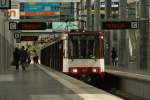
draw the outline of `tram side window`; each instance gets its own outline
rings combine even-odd
[[[72,58],[79,58],[79,42],[78,38],[74,39],[72,36],[69,40],[69,46],[68,50],[69,48],[68,54],[69,52],[69,57]]]
[[[78,44],[78,40],[74,39],[69,39],[69,49],[68,47],[69,51],[68,49],[69,57],[72,58],[77,58],[79,56],[78,51],[78,47],[79,49]]]
[[[86,41],[87,40],[80,40],[79,43],[79,48],[80,46],[79,51],[80,58],[86,58],[86,50],[87,52],[86,48],[87,50],[86,46],[87,48]]]
[[[78,44],[78,40],[76,39],[74,40],[72,40],[72,48],[71,52],[72,56],[73,57],[77,58],[79,56],[78,47],[79,49],[78,45],[79,46]]]
[[[95,45],[94,40],[88,40],[87,43],[88,43],[87,48],[88,46],[87,53],[88,58],[95,58],[94,54],[95,56]]]

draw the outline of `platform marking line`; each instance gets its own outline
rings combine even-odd
[[[74,92],[84,100],[112,100],[110,99],[117,100],[125,100],[123,99],[113,95],[106,92],[101,92],[100,94],[100,92],[96,94],[96,93],[91,94],[86,92],[86,91],[81,88],[79,88],[79,87],[64,79],[63,79],[58,75],[52,72],[51,72],[45,68],[40,66],[38,66],[39,68],[49,75],[54,78],[66,87],[73,91]]]

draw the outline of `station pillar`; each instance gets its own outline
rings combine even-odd
[[[88,31],[92,31],[92,21],[90,20],[92,20],[91,16],[92,18],[91,9],[92,11],[91,7],[92,9],[91,4],[91,0],[86,0],[87,14],[87,23],[86,28]]]
[[[105,63],[106,65],[110,65],[111,63],[111,41],[112,43],[111,39],[112,41],[111,37],[112,39],[111,32],[106,30],[105,33],[105,41],[106,39],[105,44],[105,60],[106,58]],[[105,0],[106,7],[105,10],[105,20],[109,20],[111,16],[111,0]]]
[[[85,11],[84,6],[85,0],[81,0],[80,3],[80,11],[79,24],[80,29],[84,29],[85,27],[85,20],[84,17],[85,19],[84,13],[85,15],[84,9]]]
[[[148,0],[140,0],[140,4],[139,2],[140,8],[140,45],[139,43],[140,47],[140,57],[139,55],[140,59],[140,68],[143,69],[147,69],[149,67],[150,69],[149,63],[150,65],[150,40],[149,25],[149,5],[150,1]]]
[[[100,17],[100,0],[95,0],[94,3],[94,30],[96,31],[100,31],[100,23],[101,25]]]
[[[126,31],[127,30],[119,30],[118,35],[118,65],[121,67],[128,67],[128,62],[129,62],[128,58],[129,60],[129,51],[128,53],[129,49],[129,46],[128,48],[129,44],[128,35]],[[127,0],[119,0],[119,16],[120,20],[128,19],[127,18]]]
[[[0,16],[1,14],[0,19],[0,49],[1,47],[0,52],[0,72],[4,72],[7,71],[10,66],[11,63],[13,59],[11,58],[13,58],[12,54],[13,56],[13,46],[14,48],[13,41],[13,35],[9,30],[9,24],[8,17],[6,13],[8,13],[4,10],[0,10]]]

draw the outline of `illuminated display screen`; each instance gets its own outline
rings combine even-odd
[[[60,5],[60,3],[49,3],[40,2],[36,3],[21,3],[21,7],[24,8],[20,10],[22,11],[23,10],[25,12],[59,12],[60,10],[59,11]]]
[[[18,25],[18,30],[43,30],[47,28],[47,24],[44,22],[19,22]]]
[[[21,36],[21,41],[37,41],[38,39],[38,37],[36,36]]]
[[[107,22],[102,22],[102,29],[137,29],[138,27],[138,23],[137,22],[123,21],[120,22],[116,21],[105,21]]]
[[[30,15],[28,16],[41,15],[59,15],[60,13],[60,3],[56,2],[23,2],[21,3],[20,4],[20,15],[23,16]]]

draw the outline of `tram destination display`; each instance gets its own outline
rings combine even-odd
[[[122,29],[137,29],[138,27],[138,22],[136,21],[106,21],[102,22],[102,29],[111,30],[112,30],[119,29],[117,30]]]

